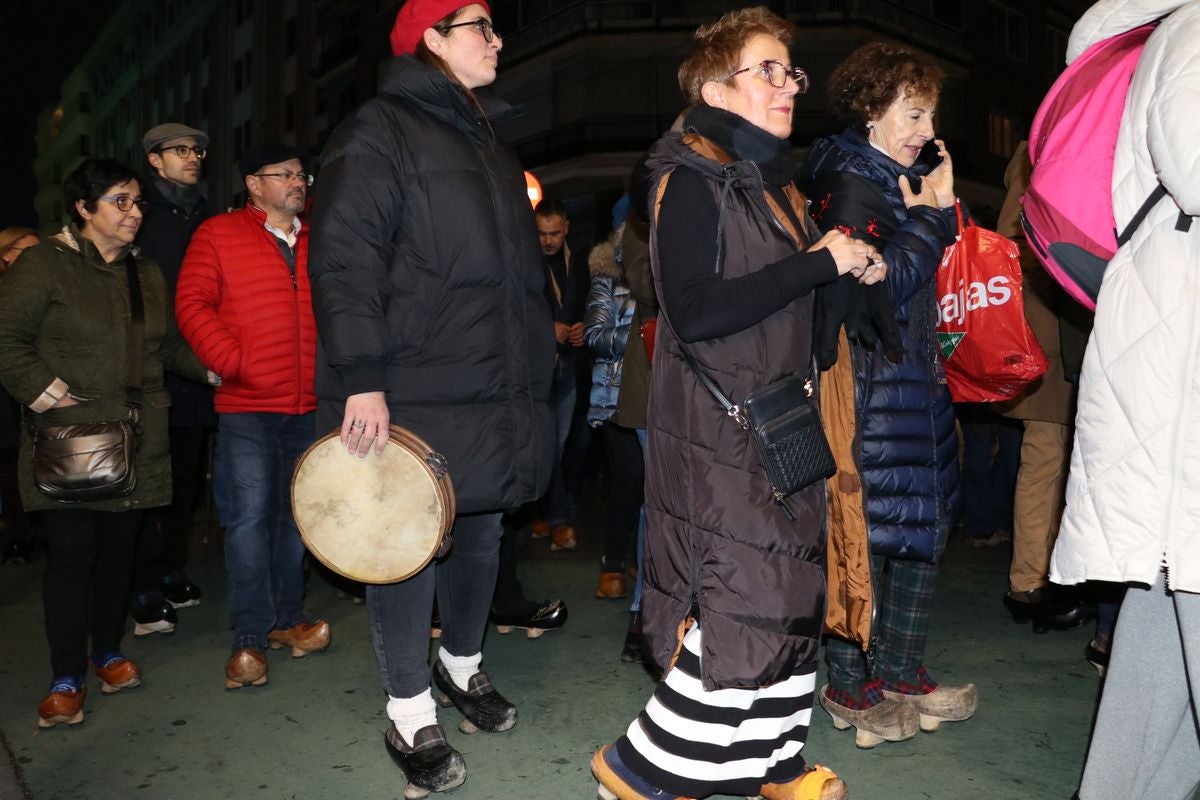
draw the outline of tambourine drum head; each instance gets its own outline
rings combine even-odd
[[[421,570],[436,552],[443,534],[451,522],[437,478],[417,453],[391,439],[381,455],[369,454],[365,459],[348,453],[336,434],[318,441],[302,458],[295,471],[292,486],[293,511],[304,542],[313,555],[335,572],[364,583],[389,583],[403,580]]]

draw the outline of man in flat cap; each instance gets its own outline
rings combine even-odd
[[[288,145],[271,143],[252,146],[237,162],[249,196],[247,206],[207,220],[194,234],[184,259],[176,295],[177,325],[201,360],[223,380],[214,394],[218,425],[213,471],[216,506],[226,530],[224,543],[234,650],[225,668],[227,689],[267,683],[266,648],[290,647],[294,658],[328,647],[331,632],[326,621],[310,622],[304,617],[302,560],[305,550],[290,509],[290,480],[296,462],[315,438],[314,376],[316,337],[307,267],[309,233],[300,218],[310,181],[300,151]]]
[[[185,574],[196,496],[197,474],[204,459],[205,434],[216,427],[211,388],[167,372],[164,383],[170,395],[169,436],[172,465],[172,505],[148,514],[138,544],[133,611],[135,636],[173,632],[177,620],[176,609],[198,605],[203,592]],[[151,172],[142,187],[144,201],[143,220],[136,241],[143,254],[157,262],[165,278],[169,298],[173,298],[184,253],[193,234],[209,215],[205,198],[200,192],[201,166],[209,139],[206,132],[170,121],[147,130],[142,143]]]

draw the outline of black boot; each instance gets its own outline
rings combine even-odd
[[[1031,622],[1034,633],[1041,634],[1054,630],[1063,631],[1080,626],[1094,616],[1093,610],[1079,597],[1077,592],[1067,589],[1054,589],[1048,587],[1020,592],[1007,592],[1002,601],[1016,623]]]
[[[143,638],[155,633],[169,634],[173,632],[178,619],[175,609],[159,591],[150,591],[137,595],[134,600],[131,611],[132,616],[135,622],[134,637]]]
[[[435,663],[433,674],[435,684],[440,691],[439,701],[444,708],[454,704],[465,718],[459,728],[469,734],[481,730],[489,733],[510,730],[517,722],[517,708],[500,695],[492,686],[486,673],[480,671],[471,676],[467,693],[460,690],[449,675],[443,663],[439,660]]]
[[[177,609],[198,606],[203,595],[201,589],[195,584],[181,571],[175,571],[162,577],[162,593],[170,604]]]
[[[385,735],[385,746],[389,755],[397,766],[403,771],[409,783],[405,793],[405,798],[420,798],[431,792],[446,791],[460,786],[466,779],[466,767],[462,755],[447,743],[444,731],[440,725],[432,725],[421,728],[415,733],[413,745],[409,746],[393,725],[389,725]]]

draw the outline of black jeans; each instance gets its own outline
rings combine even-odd
[[[130,599],[136,538],[144,517],[144,511],[107,512],[73,508],[43,510],[41,518],[47,544],[47,563],[43,585],[43,596],[46,632],[51,652],[53,676],[83,675],[87,667],[89,624],[92,654],[100,655],[119,649]]]
[[[453,529],[454,543],[449,555],[442,560],[432,562],[418,574],[400,583],[367,586],[366,596],[370,628],[384,689],[391,697],[408,698],[424,692],[431,684],[428,658],[432,608],[436,592],[442,631],[441,646],[454,656],[469,656],[480,652],[496,580],[502,528],[500,513],[457,515]]]
[[[188,559],[188,549],[193,528],[198,473],[205,456],[206,429],[201,427],[170,427],[169,433],[172,480],[172,502],[170,506],[153,510],[146,514],[145,523],[138,539],[134,589],[138,593],[160,588],[163,575],[184,569]]]

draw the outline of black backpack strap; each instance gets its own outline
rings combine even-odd
[[[1130,240],[1133,234],[1156,204],[1168,193],[1165,186],[1160,182],[1146,199],[1123,231],[1118,234],[1117,239],[1118,247],[1122,246]],[[1181,232],[1189,232],[1192,222],[1192,217],[1182,211],[1178,215],[1174,230]]]

